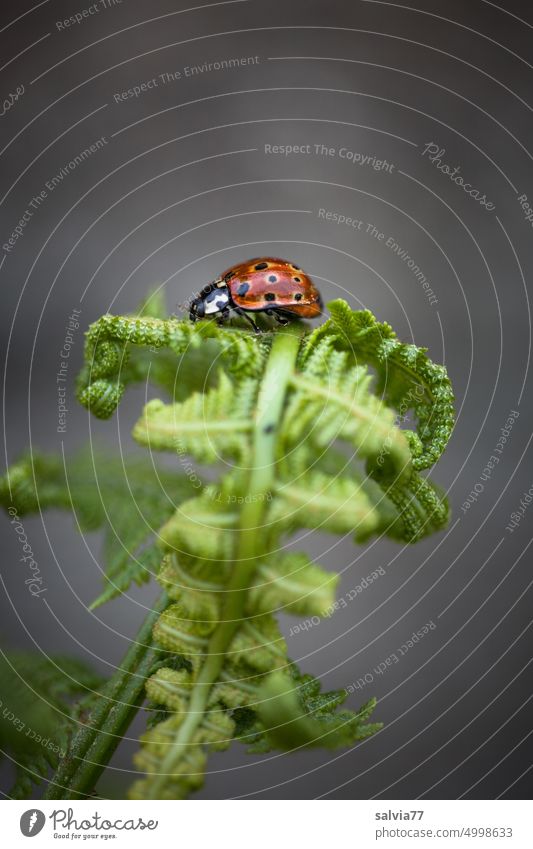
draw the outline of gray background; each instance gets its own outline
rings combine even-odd
[[[260,798],[523,798],[531,794],[530,625],[530,512],[511,535],[504,527],[532,482],[530,451],[529,306],[525,288],[533,263],[531,231],[516,198],[524,192],[533,198],[531,73],[533,16],[530,4],[513,1],[504,9],[486,0],[418,3],[424,10],[378,2],[247,0],[188,9],[191,3],[124,1],[60,32],[55,23],[90,4],[49,1],[32,10],[27,2],[4,8],[2,98],[23,84],[25,93],[2,118],[1,243],[6,241],[33,196],[78,153],[102,135],[109,142],[49,193],[0,269],[5,377],[5,463],[13,462],[28,445],[68,454],[90,437],[131,446],[130,430],[144,397],[144,387],[132,390],[111,422],[92,421],[73,399],[73,379],[81,362],[83,330],[103,313],[132,310],[152,284],[164,284],[169,311],[234,261],[261,254],[285,255],[301,264],[318,283],[326,300],[340,295],[391,323],[402,338],[427,346],[434,360],[446,363],[456,391],[458,422],[447,452],[432,474],[449,492],[454,512],[449,530],[408,549],[381,539],[357,549],[349,542],[317,535],[310,550],[329,567],[343,572],[341,595],[380,565],[387,573],[329,620],[289,639],[289,653],[328,687],[345,686],[370,672],[430,619],[438,626],[394,666],[348,700],[353,707],[375,693],[384,731],[350,751],[252,757],[239,748],[211,757],[203,798],[251,797]],[[122,657],[157,589],[135,590],[92,614],[85,609],[100,588],[100,537],[78,535],[71,518],[51,512],[24,523],[48,585],[47,606],[28,595],[20,576],[18,543],[4,516],[2,634],[9,644],[77,654],[108,673]],[[66,434],[58,435],[55,378],[66,322],[73,307],[83,311],[67,382],[70,402]],[[259,63],[180,79],[117,104],[113,95],[169,71],[196,64],[257,55]],[[316,144],[384,158],[395,165],[389,174],[338,157],[265,155],[264,144]],[[121,797],[130,783],[139,718],[100,787],[101,793]],[[496,205],[489,213],[421,155],[430,141],[445,149],[445,160]],[[520,413],[501,459],[475,504],[464,514],[460,507],[481,476],[511,409]],[[395,239],[425,273],[439,302],[432,305],[406,263],[365,231],[368,222]],[[361,231],[319,219],[320,207],[363,220]],[[5,793],[12,776],[4,770]],[[282,620],[287,635],[293,621]]]

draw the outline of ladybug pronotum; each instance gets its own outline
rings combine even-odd
[[[322,313],[323,305],[319,291],[306,273],[298,266],[282,259],[266,257],[252,259],[233,266],[212,282],[204,287],[198,297],[194,298],[189,305],[189,316],[192,321],[199,319],[215,316],[221,321],[228,319],[232,312],[244,317],[249,321],[256,332],[261,332],[249,313],[264,313],[275,318],[280,324],[287,324],[289,318],[316,318]]]

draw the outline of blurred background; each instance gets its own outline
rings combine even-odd
[[[532,225],[526,204],[533,204],[532,117],[532,12],[530,4],[429,0],[411,6],[378,0],[232,0],[194,5],[177,0],[100,0],[93,4],[25,0],[2,9],[1,232],[2,352],[4,356],[4,468],[30,447],[69,456],[89,440],[104,442],[114,451],[137,450],[129,434],[147,394],[144,386],[129,390],[118,412],[108,423],[91,419],[74,398],[74,379],[82,361],[83,333],[101,314],[131,312],[154,285],[164,292],[169,313],[229,265],[252,256],[273,255],[296,261],[315,279],[327,301],[338,296],[390,323],[403,340],[426,346],[433,360],[446,364],[456,392],[458,421],[451,443],[431,476],[448,491],[454,512],[448,530],[408,548],[380,538],[356,549],[350,541],[316,535],[307,547],[320,562],[342,573],[341,596],[380,566],[384,573],[345,607],[313,629],[289,636],[293,620],[281,617],[291,656],[331,689],[371,676],[372,682],[349,696],[351,708],[375,694],[384,731],[349,751],[250,756],[239,746],[211,758],[202,798],[528,798],[531,793],[531,635],[531,508],[512,531],[506,528],[532,483],[531,449],[530,309],[527,291],[533,263]],[[134,589],[92,613],[86,608],[101,590],[102,549],[99,534],[80,535],[69,515],[53,511],[23,522],[48,588],[45,602],[31,596],[21,578],[19,541],[3,513],[3,583],[2,644],[48,653],[71,653],[108,676],[125,652],[158,591],[155,585]],[[138,717],[98,788],[102,794],[122,799],[135,776],[132,757],[144,721]],[[56,377],[72,311],[80,323],[73,331],[65,385],[68,411],[59,433]],[[372,671],[430,621],[435,627],[381,676]],[[514,422],[498,461],[487,475],[486,468],[510,416]],[[3,793],[9,790],[13,768],[7,760],[2,771]]]

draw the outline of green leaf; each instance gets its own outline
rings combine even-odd
[[[134,427],[133,436],[141,444],[152,450],[169,450],[181,457],[187,454],[194,456],[202,464],[214,463],[223,459],[243,459],[250,450],[249,435],[251,431],[254,403],[257,390],[257,381],[246,379],[236,384],[224,372],[220,372],[218,386],[203,393],[193,393],[185,402],[169,405],[155,399],[145,406],[142,417]]]
[[[76,714],[71,700],[81,695],[90,696],[93,690],[101,687],[102,679],[84,661],[63,656],[52,656],[48,658],[41,655],[17,651],[0,652],[0,679],[2,683],[2,711],[0,715],[0,747],[10,755],[16,768],[16,781],[9,794],[11,798],[28,798],[32,792],[32,785],[40,783],[51,767],[55,769],[68,748],[68,742],[74,726],[72,719]]]
[[[321,694],[312,686],[313,696],[309,695],[310,683],[314,683],[314,679],[307,675],[303,680],[280,671],[269,676],[259,690],[260,700],[256,709],[267,739],[272,747],[286,751],[302,748],[317,747],[336,748],[348,746],[375,733],[382,727],[380,723],[363,724],[375,707],[376,700],[372,699],[357,712],[335,710],[346,697],[344,690]]]
[[[365,539],[379,527],[381,520],[376,506],[369,497],[366,490],[356,478],[345,475],[327,475],[318,471],[310,471],[287,483],[280,482],[276,489],[276,495],[269,512],[269,521],[288,529],[309,528],[337,534],[354,533],[356,539]]]
[[[325,616],[334,603],[336,590],[339,580],[339,575],[327,571],[310,560],[307,554],[300,552],[289,552],[267,557],[258,565],[256,576],[249,589],[249,612],[274,613],[277,609],[287,613],[317,616]]]
[[[332,317],[311,334],[302,355],[302,359],[305,364],[323,343],[332,344],[335,349],[343,351],[356,363],[364,362],[374,367],[379,375],[375,393],[380,396],[404,418],[411,409],[418,421],[416,432],[406,431],[413,455],[413,467],[418,470],[427,468],[437,461],[446,446],[452,432],[455,418],[454,411],[454,397],[450,381],[445,367],[432,362],[427,355],[427,349],[400,342],[389,324],[378,322],[369,310],[353,311],[343,299],[337,299],[327,305]]]
[[[371,392],[371,376],[364,367],[348,368],[346,355],[333,352],[326,363],[319,368],[307,368],[304,374],[295,376],[293,385],[295,392],[287,411],[286,443],[298,444],[303,431],[309,430],[309,441],[319,450],[326,450],[337,438],[349,441],[354,447],[357,457],[364,459],[374,459],[381,455],[386,458],[391,469],[400,477],[410,471],[411,455],[407,441],[401,430],[395,426],[395,413]],[[318,365],[311,358],[311,365]]]
[[[214,361],[239,380],[244,377],[258,377],[263,368],[270,345],[268,336],[258,338],[240,330],[222,328],[213,322],[200,322],[196,324],[171,318],[166,319],[145,315],[121,316],[105,315],[90,326],[86,334],[84,366],[77,380],[77,391],[79,402],[99,418],[109,418],[117,407],[127,386],[142,381],[150,380],[163,388],[176,400],[182,400],[194,390],[203,390],[212,380],[211,366]]]
[[[11,506],[21,516],[52,508],[72,509],[83,531],[104,530],[104,547],[106,567],[106,585],[103,593],[91,604],[94,608],[126,591],[132,582],[142,584],[157,574],[161,560],[161,554],[156,544],[159,524],[174,513],[177,504],[190,493],[192,488],[188,479],[178,473],[155,469],[149,458],[139,457],[117,458],[105,453],[84,451],[64,464],[59,458],[34,453],[11,466],[7,474],[0,482],[0,503],[7,508]]]

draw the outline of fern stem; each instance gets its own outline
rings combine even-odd
[[[236,547],[233,575],[227,585],[221,620],[210,639],[205,662],[200,671],[192,693],[187,714],[161,766],[161,771],[151,779],[149,798],[160,799],[168,776],[173,774],[177,764],[183,756],[183,747],[191,744],[196,730],[201,722],[207,706],[210,690],[219,678],[228,648],[243,618],[247,596],[256,568],[258,555],[263,553],[260,529],[265,514],[266,498],[244,503],[239,522],[240,533]],[[304,326],[296,323],[276,333],[261,382],[253,431],[253,453],[247,489],[251,495],[268,494],[275,477],[275,451],[278,428],[284,408],[285,398],[295,366]]]
[[[118,669],[106,684],[91,711],[88,724],[81,727],[75,735],[67,755],[63,760],[50,783],[44,798],[49,799],[72,799],[85,798],[92,795],[96,782],[108,763],[144,699],[144,685],[152,670],[154,663],[160,658],[162,651],[151,644],[151,635],[153,626],[170,601],[164,592],[143,623]]]

